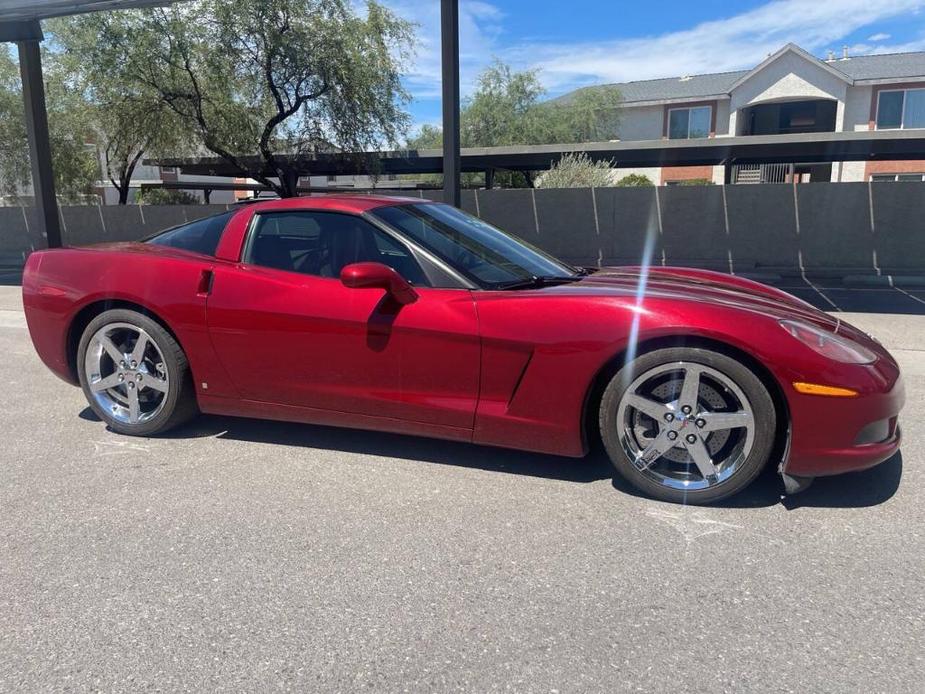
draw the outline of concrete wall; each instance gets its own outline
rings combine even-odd
[[[129,205],[125,206],[64,206],[60,207],[62,232],[65,243],[71,245],[83,245],[92,243],[136,240],[163,229],[229,209],[226,205]],[[21,265],[25,257],[33,250],[45,247],[44,235],[37,222],[34,207],[0,207],[0,266]]]
[[[570,262],[583,265],[639,264],[647,257],[655,264],[687,265],[760,276],[770,273],[833,276],[864,274],[925,275],[925,183],[816,183],[800,185],[766,185],[623,188],[463,191],[462,208]],[[64,207],[62,213],[65,240],[71,244],[138,239],[163,228],[227,209],[224,205]],[[32,208],[0,207],[0,265],[20,265],[31,250],[45,246]],[[420,198],[440,200],[440,191],[418,191]]]
[[[464,191],[462,208],[573,263],[583,265],[639,264],[648,258],[655,264],[694,266],[765,278],[772,274],[835,277],[864,274],[925,275],[925,183],[816,183],[799,185],[758,185],[628,188],[514,190]],[[432,191],[426,197],[439,201],[441,193]]]

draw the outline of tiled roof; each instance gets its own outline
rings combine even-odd
[[[674,99],[694,99],[728,93],[737,81],[749,74],[751,70],[696,75],[630,82],[611,85],[619,89],[624,103],[628,103]],[[925,52],[914,52],[851,57],[846,60],[818,61],[843,73],[852,80],[909,78],[925,76]],[[568,102],[580,89],[558,97],[555,101]],[[596,87],[586,87],[582,89],[593,89]]]

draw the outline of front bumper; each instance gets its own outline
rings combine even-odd
[[[792,430],[788,460],[784,461],[781,472],[796,477],[812,477],[833,475],[870,468],[889,459],[899,449],[902,437],[897,417],[905,402],[905,388],[895,363],[891,361],[885,364],[878,364],[875,382],[882,384],[879,388],[869,389],[853,398],[835,398],[795,394],[790,398]],[[875,424],[883,422],[884,439],[869,441],[868,431],[879,429]]]

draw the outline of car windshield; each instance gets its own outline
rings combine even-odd
[[[387,206],[374,209],[368,214],[396,229],[451,265],[455,269],[481,286],[488,288],[512,287],[544,279],[571,279],[581,276],[577,270],[523,241],[449,205],[434,203]]]

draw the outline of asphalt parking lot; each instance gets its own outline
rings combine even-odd
[[[608,463],[598,454],[580,461],[389,435],[206,416],[165,438],[133,439],[112,434],[90,415],[80,391],[59,381],[41,365],[29,342],[16,286],[0,288],[0,535],[0,689],[7,691],[96,690],[326,690],[445,691],[918,691],[925,680],[925,471],[925,292],[796,285],[793,289],[881,338],[903,365],[909,398],[902,419],[906,439],[900,454],[872,471],[818,481],[806,493],[783,500],[777,476],[769,472],[744,494],[716,508],[688,508],[644,500],[610,479]]]

